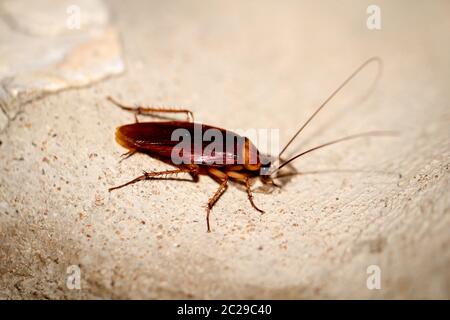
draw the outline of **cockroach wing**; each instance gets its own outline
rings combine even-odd
[[[184,150],[179,155],[183,163],[191,163],[216,166],[221,166],[237,164],[240,157],[242,148],[241,144],[244,138],[233,132],[219,128],[202,124],[180,121],[168,121],[166,122],[144,122],[125,125],[118,127],[116,131],[116,139],[119,144],[128,149],[146,153],[150,155],[164,160],[171,161],[174,148],[180,146],[181,136],[185,139],[190,139],[190,149]],[[210,152],[206,152],[212,141],[203,141],[205,132],[210,132],[211,128],[215,134],[221,135],[222,141],[222,148],[215,148]],[[213,142],[216,142],[217,137],[214,137]]]

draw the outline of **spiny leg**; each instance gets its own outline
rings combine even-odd
[[[253,195],[251,190],[250,179],[247,177],[245,180],[245,184],[248,196],[248,198],[251,204],[255,209],[261,213],[264,213],[264,211],[258,208],[255,204],[253,200]]]
[[[190,167],[182,168],[171,170],[167,170],[159,172],[145,172],[144,170],[144,174],[133,179],[121,185],[114,187],[108,189],[109,192],[116,190],[135,183],[139,181],[148,180],[153,178],[156,177],[164,175],[176,174],[185,172],[190,173],[194,173],[194,174],[198,173],[198,167],[194,166]]]
[[[133,107],[125,105],[121,103],[109,96],[108,95],[107,99],[119,107],[124,110],[130,111],[134,113],[136,122],[138,122],[136,115],[149,115],[153,113],[182,113],[186,114],[188,123],[189,122],[193,122],[194,121],[193,112],[187,109],[171,109],[160,107],[143,107],[139,106]]]
[[[277,183],[276,183],[272,177],[262,176],[261,177],[261,182],[264,184],[269,184],[277,188],[282,188],[282,185],[281,185]]]
[[[207,227],[207,232],[211,232],[209,216],[210,216],[210,212],[213,206],[220,197],[225,190],[227,186],[228,178],[225,178],[221,183],[219,186],[219,187],[215,193],[209,200],[207,206],[207,213],[206,217]]]
[[[227,186],[228,180],[228,176],[223,172],[215,168],[209,168],[208,171],[213,177],[215,180],[219,180],[220,184],[218,188],[212,197],[208,200],[207,209],[206,221],[207,223],[207,232],[211,232],[209,216],[210,216],[210,212],[212,208],[217,201],[225,190]]]
[[[129,158],[138,152],[135,150],[129,150],[128,152],[124,153],[120,156],[122,158],[119,160],[119,164],[120,163],[125,160]]]
[[[264,213],[264,211],[258,208],[255,204],[253,200],[253,195],[251,190],[250,179],[248,176],[240,172],[231,170],[226,172],[227,176],[234,179],[244,183],[246,187],[248,198],[252,206],[258,211],[262,213]]]

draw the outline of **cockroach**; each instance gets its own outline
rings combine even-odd
[[[175,167],[176,169],[153,172],[143,172],[143,174],[121,185],[110,188],[109,191],[115,190],[137,182],[163,176],[181,173],[189,173],[196,183],[199,175],[208,175],[218,182],[219,186],[215,193],[209,198],[206,209],[206,216],[207,232],[211,232],[210,223],[210,212],[214,205],[226,189],[230,180],[243,184],[252,207],[261,213],[265,212],[255,204],[251,188],[251,179],[260,178],[262,183],[278,186],[273,179],[279,170],[295,160],[313,151],[344,141],[362,137],[390,134],[386,131],[372,131],[344,137],[309,149],[285,161],[281,161],[281,156],[296,138],[311,121],[338,92],[365,67],[372,62],[378,62],[381,70],[381,59],[377,57],[372,57],[359,66],[315,111],[299,129],[277,156],[280,162],[276,167],[272,157],[260,153],[250,140],[231,131],[224,129],[194,122],[193,112],[187,109],[173,109],[158,107],[128,106],[117,101],[111,97],[106,98],[122,109],[135,113],[135,123],[120,126],[116,130],[116,141],[129,151],[122,155],[126,158],[136,153],[145,153]],[[218,151],[205,155],[205,148],[209,142],[194,142],[191,148],[180,153],[182,162],[174,161],[173,155],[179,152],[176,148],[178,141],[173,139],[174,130],[181,129],[188,134],[195,135],[194,131],[196,126],[203,131],[211,129],[218,130],[225,138],[230,136],[240,138],[241,143],[233,142],[231,150]],[[181,113],[186,115],[187,119],[183,121],[139,122],[137,115],[156,115],[161,113]]]

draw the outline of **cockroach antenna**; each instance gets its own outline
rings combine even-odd
[[[278,155],[278,159],[281,159],[282,155],[297,137],[314,118],[346,85],[368,65],[374,62],[378,63],[379,69],[379,76],[381,73],[383,64],[381,58],[377,57],[371,57],[362,64],[346,79],[334,90],[331,94],[316,110],[299,129],[284,147]],[[377,136],[396,135],[398,132],[390,131],[374,131],[372,132],[367,132],[353,135],[345,137],[332,141],[328,142],[305,151],[287,160],[281,164],[269,174],[271,176],[273,175],[285,166],[298,158],[311,152],[322,148],[328,146],[341,142],[358,138],[363,137],[373,136]]]

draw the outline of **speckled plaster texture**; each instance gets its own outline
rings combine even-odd
[[[449,2],[443,1],[378,1],[382,14],[382,30],[370,31],[366,27],[368,1],[174,1],[107,1],[122,39],[126,73],[86,88],[69,90],[31,102],[0,136],[0,297],[33,299],[138,298],[450,298],[450,213],[449,208],[450,118]],[[384,71],[376,86],[370,90],[377,68],[370,66],[336,98],[291,147],[293,152],[348,134],[377,129],[398,129],[399,137],[364,139],[345,143],[308,155],[294,164],[301,174],[292,178],[279,191],[255,193],[255,202],[267,211],[263,216],[252,209],[242,188],[231,184],[212,212],[213,233],[205,233],[205,204],[218,185],[208,177],[201,177],[199,183],[171,180],[146,181],[109,194],[106,189],[139,175],[142,170],[163,170],[169,166],[141,154],[119,163],[120,154],[126,151],[114,142],[114,130],[119,125],[133,121],[133,116],[112,106],[104,99],[108,94],[132,103],[191,107],[198,121],[227,128],[280,128],[282,141],[287,141],[305,119],[349,73],[363,61],[376,54],[384,60]],[[366,284],[369,265],[379,265],[381,272],[381,290],[369,290]],[[66,286],[68,266],[77,265],[81,271],[81,290],[71,290]]]

